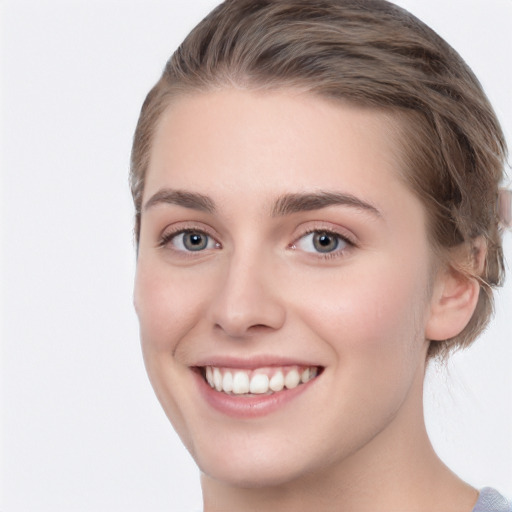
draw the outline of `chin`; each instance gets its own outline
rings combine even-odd
[[[221,437],[206,443],[196,443],[190,451],[201,472],[209,478],[230,486],[244,488],[264,488],[281,486],[298,479],[303,475],[314,469],[307,453],[299,449],[295,443],[281,435],[274,439],[267,433],[262,441],[262,434],[251,435],[247,432],[231,442],[226,442],[227,432]]]
[[[236,462],[208,463],[203,463],[200,461],[196,461],[202,473],[214,480],[219,481],[228,486],[249,489],[257,489],[277,487],[281,487],[299,479],[307,472],[295,463],[272,460],[257,460],[249,462],[246,460],[234,461]]]

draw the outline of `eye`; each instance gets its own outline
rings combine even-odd
[[[341,251],[349,245],[349,242],[340,235],[331,231],[321,230],[314,231],[303,236],[294,244],[294,246],[306,252],[327,254],[337,251]]]
[[[162,246],[171,245],[174,250],[186,252],[198,252],[219,247],[219,244],[209,235],[203,231],[188,229],[177,232],[164,235],[160,244]]]

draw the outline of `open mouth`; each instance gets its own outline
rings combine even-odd
[[[317,366],[301,366],[269,367],[259,368],[250,370],[207,366],[198,368],[198,370],[208,385],[216,391],[230,395],[246,396],[269,395],[286,390],[290,390],[307,383],[318,377],[324,368]]]

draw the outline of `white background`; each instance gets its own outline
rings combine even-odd
[[[143,98],[160,73],[167,58],[191,28],[218,2],[211,0],[4,0],[1,5],[2,109],[2,362],[2,512],[109,511],[193,511],[202,507],[197,470],[168,423],[151,390],[144,371],[138,341],[138,328],[131,302],[134,259],[132,240],[132,209],[127,179],[132,134]],[[449,466],[475,486],[493,485],[512,498],[512,394],[510,372],[512,360],[512,282],[499,293],[496,322],[471,350],[453,359],[448,371],[432,371],[434,381],[427,392],[428,425],[436,448]],[[399,1],[442,34],[476,70],[512,142],[512,30],[512,0],[403,0]],[[512,234],[506,236],[507,259],[512,260]]]

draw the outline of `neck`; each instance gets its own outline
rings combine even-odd
[[[450,511],[471,512],[478,496],[478,492],[463,482],[446,467],[434,452],[425,428],[422,404],[421,400],[408,400],[400,412],[407,420],[397,417],[382,431],[364,446],[342,461],[284,484],[273,487],[254,486],[242,488],[202,475],[202,486],[205,512],[265,511],[296,512],[315,510],[373,512],[377,509],[383,511],[432,512],[446,512]],[[423,379],[416,391],[422,395]]]

